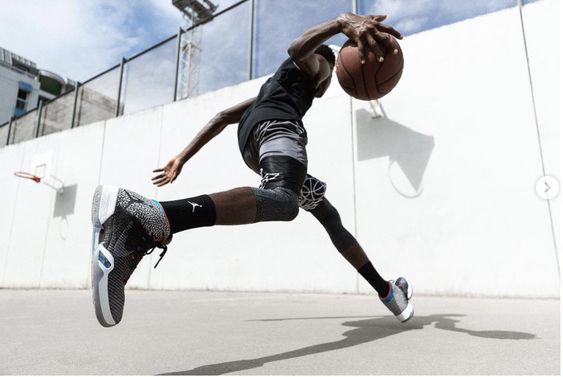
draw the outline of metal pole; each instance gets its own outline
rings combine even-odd
[[[42,113],[43,107],[43,102],[42,99],[39,103],[39,107],[37,117],[37,123],[35,135],[35,138],[39,137],[40,132],[41,120]]]
[[[188,38],[187,49],[187,66],[183,68],[187,71],[185,86],[186,84],[186,92],[181,94],[184,96],[184,94],[186,99],[192,96],[192,92],[194,79],[192,75],[192,70],[193,58],[196,52],[194,54],[194,49],[195,45],[193,44],[195,33],[196,32],[195,28],[191,28],[189,32]]]
[[[352,0],[352,12],[356,14],[358,13],[358,0]]]
[[[78,82],[77,82],[75,87],[74,94],[74,100],[72,114],[71,123],[70,127],[71,129],[75,127],[76,113],[78,97],[79,88],[81,84]]]
[[[13,119],[14,119],[12,115],[9,120],[7,140],[6,141],[6,145],[9,145],[10,143],[10,137],[12,129]]]
[[[178,93],[178,83],[181,55],[181,40],[183,32],[183,30],[180,26],[178,31],[177,38],[177,51],[176,58],[175,79],[174,96],[173,98],[174,102],[177,101]]]
[[[122,88],[123,80],[123,76],[126,59],[123,56],[121,61],[120,68],[120,76],[118,88],[117,99],[117,104],[115,116],[118,117],[120,114],[120,105]]]
[[[249,47],[249,79],[250,81],[253,77],[253,69],[254,47],[254,32],[255,4],[255,0],[251,0],[250,3],[250,23],[249,40],[250,38]]]

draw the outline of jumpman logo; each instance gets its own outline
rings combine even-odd
[[[194,213],[197,206],[198,207],[203,207],[202,205],[188,201],[188,203],[189,203],[193,206],[192,213]]]
[[[280,175],[280,173],[264,173],[263,169],[261,167],[260,171],[260,175],[262,176],[260,188],[264,188],[267,183],[271,181],[276,180]]]

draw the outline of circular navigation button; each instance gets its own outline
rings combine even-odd
[[[555,177],[548,175],[541,177],[537,180],[536,185],[536,192],[539,197],[545,200],[550,200],[555,198],[559,194],[560,186],[559,181]]]

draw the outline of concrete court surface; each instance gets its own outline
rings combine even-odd
[[[89,290],[0,290],[0,374],[197,374],[201,375],[232,374],[286,375],[363,374],[421,375],[434,374],[560,374],[560,300],[492,299],[415,296],[415,317],[405,324],[399,323],[375,297],[367,295],[349,295],[180,291],[127,291],[124,319],[117,327],[106,329],[96,323]]]

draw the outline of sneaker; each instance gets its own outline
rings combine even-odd
[[[401,322],[405,322],[412,318],[414,314],[414,310],[412,304],[409,302],[413,294],[413,290],[412,287],[405,278],[401,277],[394,282],[389,280],[390,291],[386,297],[380,297],[380,299],[384,304],[396,317]]]
[[[166,252],[166,244],[171,241],[170,227],[162,206],[156,201],[150,200],[128,190],[110,186],[98,186],[93,196],[92,211],[93,236],[91,273],[92,277],[93,299],[96,316],[100,324],[105,327],[112,327],[121,321],[125,299],[124,294],[124,286],[144,255],[150,254],[157,247],[164,249],[157,264]]]

